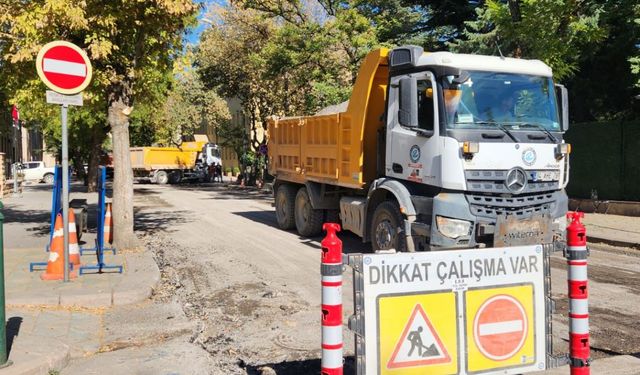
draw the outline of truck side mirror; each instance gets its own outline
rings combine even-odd
[[[560,105],[561,123],[561,129],[566,132],[569,128],[569,111],[568,94],[568,90],[564,86],[560,84],[555,84],[557,101]]]
[[[400,91],[399,100],[398,120],[401,125],[409,127],[418,127],[418,107],[417,84],[417,79],[413,77],[405,77],[400,80],[399,85],[399,93]]]

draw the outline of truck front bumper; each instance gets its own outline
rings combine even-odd
[[[430,238],[429,242],[432,249],[438,249],[467,248],[481,246],[494,247],[494,236],[497,232],[498,215],[488,216],[473,215],[468,197],[463,193],[457,193],[443,192],[433,198],[433,204],[430,227],[423,224],[423,228],[418,229],[419,223],[413,223],[412,233],[418,234],[428,228]],[[552,204],[542,214],[535,210],[539,207],[524,207],[509,212],[517,212],[518,219],[536,218],[541,216],[552,221],[544,228],[549,228],[552,232],[548,237],[557,240],[563,238],[566,225],[566,220],[565,216],[568,209],[568,198],[564,190],[553,192]],[[512,216],[504,215],[502,219],[514,220]],[[515,245],[519,243],[517,239],[511,242]],[[527,213],[519,216],[521,212]]]

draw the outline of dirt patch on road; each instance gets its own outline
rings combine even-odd
[[[308,337],[310,322],[317,322],[317,315],[309,304],[296,294],[261,277],[244,262],[237,262],[232,252],[221,249],[197,249],[180,246],[167,236],[157,233],[143,237],[146,247],[151,250],[161,271],[161,284],[152,297],[158,301],[177,301],[188,318],[197,322],[196,327],[187,341],[199,345],[210,354],[215,366],[210,370],[210,374],[269,374],[268,369],[278,368],[277,374],[302,374],[318,372],[317,359],[320,355],[316,340]],[[208,258],[203,259],[202,254],[208,254]]]
[[[588,276],[590,281],[619,285],[628,289],[633,293],[640,296],[640,272],[636,272],[625,269],[605,265],[595,264],[591,262],[588,267]],[[558,269],[566,270],[566,259],[551,258],[551,266]]]
[[[640,358],[640,337],[637,333],[638,316],[634,315],[623,314],[613,310],[609,309],[590,306],[589,311],[592,358],[601,358],[613,355],[633,355]],[[562,296],[562,298],[556,298],[556,312],[566,312],[558,318],[563,324],[568,324],[568,320],[566,316],[568,309],[568,300]]]

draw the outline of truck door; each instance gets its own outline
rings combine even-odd
[[[439,150],[438,135],[439,137],[438,120],[437,87],[434,75],[430,72],[422,72],[402,76],[392,77],[389,95],[389,109],[387,121],[387,143],[385,168],[387,176],[419,183],[431,185],[438,185],[440,173],[438,160]]]

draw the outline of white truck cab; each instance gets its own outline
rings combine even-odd
[[[551,69],[541,61],[459,54],[444,52],[424,53],[420,47],[408,46],[394,49],[389,58],[389,83],[385,131],[386,135],[384,176],[403,183],[415,208],[415,216],[408,219],[407,231],[429,238],[429,247],[433,249],[477,246],[481,245],[494,246],[548,242],[561,235],[565,222],[568,200],[564,190],[568,182],[568,155],[571,147],[563,142],[563,134],[568,128],[566,89],[554,85]],[[371,229],[375,232],[372,238],[391,239],[383,220],[376,220],[375,213]],[[374,249],[387,247],[385,243],[374,243]],[[387,182],[380,179],[377,187]]]

